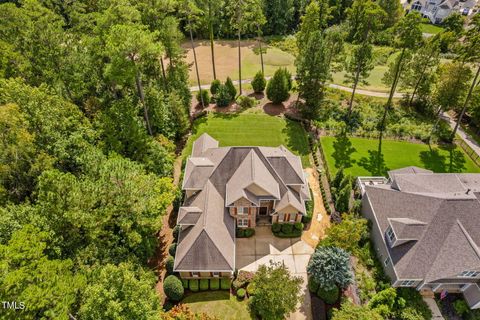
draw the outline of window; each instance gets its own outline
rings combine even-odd
[[[296,213],[292,213],[291,215],[290,213],[289,220],[291,222],[295,222],[296,218],[297,213],[296,215]]]
[[[463,271],[459,276],[461,277],[474,278],[478,277],[480,275],[480,271]]]
[[[219,272],[212,272],[213,277],[219,277]]]
[[[278,213],[278,222],[284,222],[284,213]]]
[[[199,272],[192,272],[192,277],[199,277]]]
[[[386,260],[385,258],[384,265],[387,266],[391,263],[391,260],[389,256]]]
[[[386,231],[386,236],[390,245],[392,245],[396,240],[395,235],[392,228],[390,227],[392,226],[389,226]]]
[[[237,214],[240,215],[247,215],[248,213],[248,207],[237,207]]]
[[[399,286],[404,287],[412,287],[415,283],[417,281],[413,280],[404,280],[400,282]]]
[[[240,227],[248,227],[248,219],[237,219],[237,226]]]

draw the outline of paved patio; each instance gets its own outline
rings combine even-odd
[[[293,238],[287,239],[275,237],[271,231],[271,227],[265,227],[257,227],[255,236],[248,238],[244,238],[236,239],[236,265],[239,270],[256,271],[259,265],[264,264],[269,264],[270,261],[279,262],[283,262],[293,275],[298,276],[304,279],[302,290],[305,297],[303,302],[297,311],[289,316],[291,320],[311,319],[311,306],[310,297],[307,291],[307,276],[306,267],[311,255],[315,250],[300,238]]]

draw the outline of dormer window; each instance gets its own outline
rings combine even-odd
[[[459,274],[459,277],[471,278],[475,278],[479,276],[480,275],[480,271],[476,271],[469,270],[465,271],[464,271]]]
[[[240,215],[247,215],[248,213],[248,207],[237,207],[237,214]]]
[[[391,246],[394,242],[395,244],[396,239],[395,235],[391,226],[389,226],[386,231],[385,233],[388,241]]]

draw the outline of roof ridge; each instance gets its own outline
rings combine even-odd
[[[250,151],[251,157],[251,176],[252,182],[255,181],[255,162],[254,151],[252,150]]]
[[[219,249],[216,243],[210,236],[209,232],[204,228],[200,234],[199,237],[203,231],[205,234],[214,245],[215,247],[221,255],[222,257],[229,266],[230,264],[228,261],[228,260],[223,253],[222,250]],[[234,267],[233,265],[232,267]]]
[[[480,259],[480,250],[474,241],[471,237],[467,230],[465,229],[463,225],[459,219],[456,219],[456,221],[466,238],[469,243],[472,247],[472,248],[475,252]]]

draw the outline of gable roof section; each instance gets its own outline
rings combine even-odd
[[[421,221],[409,218],[388,218],[389,222],[396,236],[397,240],[418,240],[422,235],[426,228],[426,223]]]
[[[246,191],[253,185],[261,189],[267,194],[277,199],[280,199],[280,192],[278,183],[270,173],[267,168],[254,150],[250,150],[238,168],[227,183],[226,186],[226,194],[225,205],[228,206],[243,197],[247,199]]]
[[[305,213],[305,208],[302,204],[298,193],[291,189],[289,189],[283,196],[280,201],[276,203],[275,209],[276,211],[280,211],[288,207],[289,206],[291,206],[300,212]]]
[[[202,155],[207,149],[213,148],[217,148],[219,144],[219,142],[206,133],[203,133],[201,136],[194,141],[192,149],[192,157],[198,157]]]
[[[198,190],[202,189],[206,182],[210,176],[214,169],[214,163],[207,158],[195,157],[190,157],[187,161],[185,168],[185,172],[182,187],[182,189],[189,189]]]
[[[199,219],[202,213],[202,211],[197,207],[180,207],[177,219],[177,224],[180,225],[195,225]]]
[[[274,157],[267,157],[267,159],[277,173],[280,177],[287,185],[292,184],[304,184],[303,177],[303,173],[300,177],[297,171],[296,172],[291,163],[294,161],[290,161],[285,157],[276,156]]]

